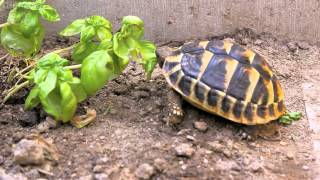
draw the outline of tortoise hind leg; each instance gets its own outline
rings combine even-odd
[[[180,123],[183,119],[184,113],[182,107],[182,97],[176,92],[172,90],[170,90],[168,96],[168,115],[166,118],[166,122],[168,125],[172,125]]]

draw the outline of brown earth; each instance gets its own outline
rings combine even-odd
[[[82,129],[77,129],[69,125],[64,125],[58,128],[42,134],[43,137],[51,139],[57,147],[61,155],[58,166],[52,167],[47,174],[37,170],[37,166],[20,166],[13,162],[12,146],[33,132],[37,124],[45,118],[43,114],[36,111],[24,112],[22,103],[27,91],[23,90],[14,97],[5,105],[0,108],[0,168],[4,169],[8,174],[21,174],[31,179],[41,178],[54,179],[102,179],[106,178],[117,179],[121,177],[125,179],[136,178],[137,170],[141,164],[147,163],[157,170],[150,170],[153,179],[314,179],[316,172],[316,158],[313,154],[311,132],[305,113],[305,108],[301,84],[305,81],[302,74],[309,64],[318,64],[320,48],[303,43],[292,43],[280,42],[271,36],[266,34],[257,35],[246,29],[233,35],[229,35],[225,37],[251,48],[268,58],[269,63],[280,80],[286,96],[286,105],[289,111],[298,111],[303,113],[303,119],[289,126],[276,126],[276,122],[267,126],[255,126],[250,128],[258,132],[256,139],[251,141],[242,139],[239,133],[247,128],[216,116],[205,113],[186,103],[184,105],[186,116],[183,122],[175,127],[170,127],[162,122],[167,101],[166,96],[170,89],[161,74],[159,67],[155,70],[151,81],[146,81],[143,72],[140,67],[133,64],[129,66],[123,75],[112,81],[99,93],[81,105],[97,110],[97,120],[91,125]],[[8,75],[9,64],[16,65],[16,59],[7,58],[0,62],[1,67],[0,76],[0,92],[10,86],[5,80]],[[189,157],[178,157],[174,148],[184,143],[190,144],[195,152]],[[61,46],[66,46],[68,42],[54,38],[46,41],[45,49],[49,50]],[[205,121],[209,127],[208,131],[202,132],[193,127],[194,121]],[[272,137],[277,129],[282,133],[279,140]],[[141,167],[142,171],[148,171],[146,167]],[[1,50],[0,57],[5,54]]]

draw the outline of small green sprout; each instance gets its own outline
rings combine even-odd
[[[302,113],[300,112],[294,112],[286,114],[281,117],[280,116],[279,123],[286,125],[289,125],[293,123],[295,121],[297,121],[301,119],[302,115]]]

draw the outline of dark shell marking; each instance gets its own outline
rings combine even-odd
[[[216,40],[190,43],[183,45],[180,49],[182,54],[167,58],[163,68],[165,72],[167,79],[174,88],[187,100],[196,106],[204,110],[224,117],[233,121],[249,125],[266,123],[279,117],[285,113],[285,107],[283,101],[283,93],[278,80],[273,74],[269,66],[263,57],[249,49],[246,49],[238,45]]]

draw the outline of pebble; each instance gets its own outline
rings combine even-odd
[[[24,139],[20,141],[13,150],[14,157],[14,161],[19,164],[22,165],[42,165],[45,161],[45,157],[43,148],[35,141],[31,140]]]
[[[286,156],[289,160],[293,160],[294,158],[294,153],[290,152],[289,151],[286,155]]]
[[[167,161],[166,160],[161,158],[158,158],[154,160],[154,165],[157,170],[162,172],[163,171],[165,170],[168,165]]]
[[[309,167],[305,165],[301,167],[303,168],[302,169],[306,171],[310,170],[309,169]]]
[[[85,175],[87,176],[83,176],[79,177],[79,180],[93,180],[93,175]]]
[[[192,135],[188,135],[186,136],[187,140],[193,141],[196,141],[195,137],[191,136]]]
[[[103,172],[104,168],[102,165],[96,165],[95,167],[94,165],[93,172],[98,173],[99,173]]]
[[[208,126],[206,122],[201,121],[198,121],[194,122],[194,128],[195,128],[201,132],[206,132],[208,130]]]
[[[143,179],[150,179],[155,173],[155,168],[149,164],[145,163],[143,164],[142,164],[136,169],[135,174],[138,178]]]
[[[109,180],[108,175],[104,173],[97,173],[99,174],[95,174],[94,177],[95,180]]]
[[[194,147],[193,149],[191,144],[182,143],[184,144],[181,144],[175,147],[176,154],[177,156],[190,157],[194,154],[195,150]]]
[[[99,136],[99,139],[102,140],[106,139],[106,137],[104,136]]]
[[[257,39],[257,41],[256,39],[254,43],[255,45],[259,45],[263,44],[263,41],[261,39]]]
[[[57,149],[55,146],[46,140],[38,136],[39,137],[34,137],[34,139],[22,139],[19,143],[14,146],[13,150],[14,162],[21,165],[43,165],[49,160],[55,164],[58,162],[59,157]]]
[[[5,162],[5,158],[1,155],[0,156],[0,165],[1,165]]]
[[[295,42],[289,42],[287,45],[288,49],[292,52],[295,52],[298,48]]]
[[[289,145],[288,144],[287,142],[281,141],[280,140],[280,145],[285,146]]]
[[[306,42],[298,42],[297,45],[300,49],[305,50],[309,50],[310,49],[310,45]]]
[[[263,172],[264,170],[263,165],[259,162],[255,161],[251,163],[250,168],[253,172]]]
[[[109,160],[109,158],[107,157],[104,157],[97,159],[96,164],[104,164],[108,162]]]

